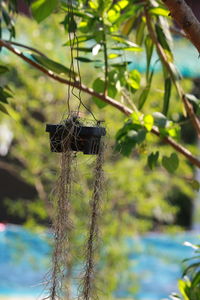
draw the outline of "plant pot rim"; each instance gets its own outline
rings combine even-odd
[[[75,135],[89,137],[99,137],[104,136],[106,135],[106,131],[104,127],[94,126],[90,126],[74,125],[74,129]],[[71,125],[57,124],[47,124],[46,127],[46,132],[52,133],[56,133],[56,132],[61,130],[65,130],[67,131]]]

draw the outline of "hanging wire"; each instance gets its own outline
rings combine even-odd
[[[82,80],[81,76],[80,65],[78,60],[79,54],[79,43],[78,38],[76,34],[76,29],[72,27],[72,31],[68,30],[68,34],[70,47],[70,58],[71,62],[70,69],[70,83],[75,82],[77,82],[80,87],[82,84]],[[70,94],[71,94],[80,101],[79,102],[77,109],[77,113],[76,111],[75,114],[78,118],[80,110],[81,106],[82,106],[86,109],[96,122],[97,122],[97,120],[95,116],[91,110],[83,103],[81,95],[81,90],[82,89],[78,88],[78,96],[75,92],[75,88],[73,85],[71,89],[71,83],[68,87],[68,91],[67,104],[69,115],[71,111],[70,104]],[[74,13],[73,2],[74,1],[70,0],[68,2],[68,26],[73,23],[74,19]],[[76,76],[76,72],[74,64],[74,49],[76,45],[76,59],[77,79]],[[71,37],[72,32],[73,33],[73,37]]]

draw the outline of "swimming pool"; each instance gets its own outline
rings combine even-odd
[[[35,233],[27,230],[20,226],[12,225],[0,226],[0,296],[22,296],[29,295],[39,297],[44,289],[44,281],[45,275],[50,267],[50,258],[51,248],[48,241],[48,235],[43,232]],[[139,277],[139,281],[140,291],[133,298],[137,300],[158,300],[166,298],[172,292],[176,290],[176,282],[181,274],[181,260],[191,256],[194,251],[189,247],[182,245],[186,240],[193,243],[197,243],[199,234],[191,232],[175,235],[168,235],[151,233],[145,236],[132,239],[128,239],[128,244],[132,250],[129,256],[130,264],[134,261],[132,269]],[[132,295],[123,288],[116,291],[115,295],[120,298],[133,297]]]

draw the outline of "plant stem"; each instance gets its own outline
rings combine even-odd
[[[189,116],[193,124],[199,138],[200,138],[200,122],[194,111],[192,104],[189,102],[182,87],[176,77],[173,70],[171,63],[169,62],[164,50],[158,40],[151,21],[149,14],[146,7],[145,8],[145,13],[147,25],[150,36],[156,47],[158,55],[159,55],[160,59],[163,64],[167,69],[173,82],[175,87],[176,87],[177,92],[183,103],[187,113]]]
[[[36,53],[40,55],[41,56],[46,56],[45,54],[34,48],[20,43],[8,40],[3,40],[6,42],[12,45],[13,45],[27,49]]]
[[[102,21],[103,31],[103,43],[102,41],[104,52],[104,57],[105,73],[105,81],[104,92],[104,96],[107,96],[108,88],[108,57],[107,46],[106,31],[105,27],[103,22]]]

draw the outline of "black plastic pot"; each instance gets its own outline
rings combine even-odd
[[[67,120],[65,124],[46,124],[46,132],[49,132],[50,140],[50,146],[52,152],[64,152],[68,149],[75,151],[79,151],[85,154],[91,154],[93,155],[98,154],[99,150],[101,137],[106,135],[106,131],[104,127],[100,127],[96,126],[96,127],[83,126],[78,122],[72,122]]]

